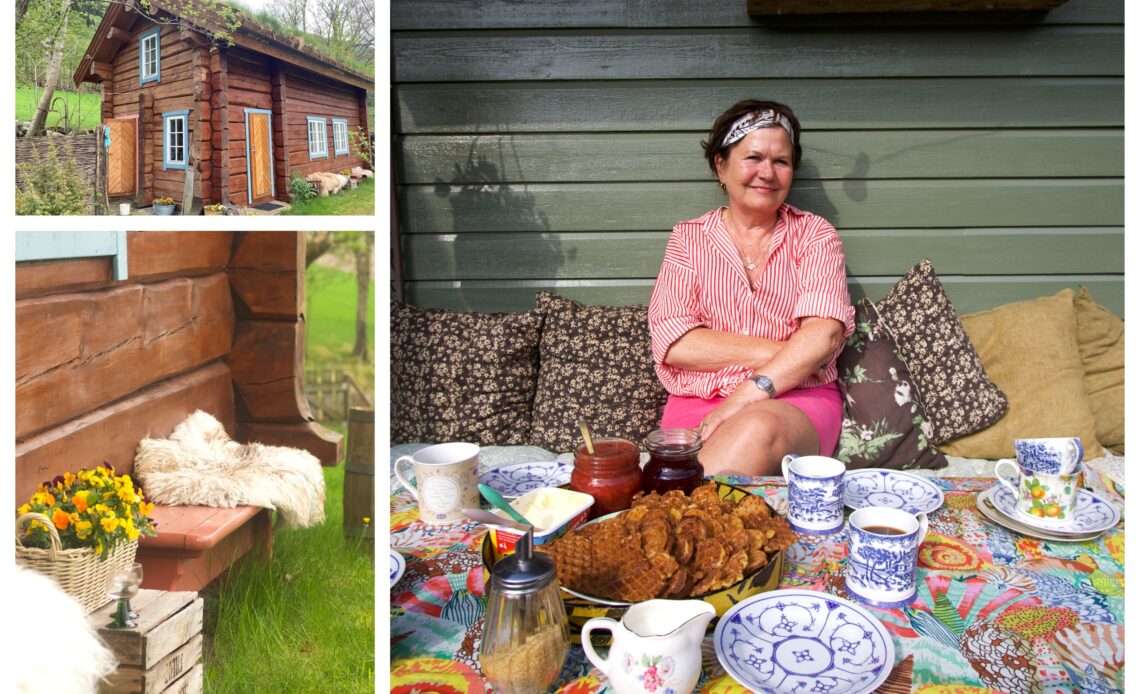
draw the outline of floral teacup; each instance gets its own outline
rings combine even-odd
[[[1017,513],[1027,517],[1033,524],[1065,525],[1073,520],[1073,510],[1079,491],[1083,468],[1078,467],[1070,474],[1049,474],[1038,472],[1008,460],[999,460],[995,465],[995,475],[998,481],[1013,492],[1016,500],[1015,509]],[[1014,478],[1003,476],[1000,471],[1003,466],[1015,467],[1017,473]]]

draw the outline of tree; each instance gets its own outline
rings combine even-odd
[[[60,0],[60,23],[52,37],[48,52],[48,69],[45,78],[44,90],[37,104],[30,128],[26,132],[25,137],[29,138],[43,133],[47,115],[59,77],[64,45],[64,39],[67,33],[67,23],[71,0]]]
[[[366,362],[369,358],[367,327],[367,308],[369,287],[371,280],[374,240],[373,231],[359,233],[357,242],[353,244],[353,251],[355,262],[357,287],[356,328],[355,340],[352,355],[357,357]]]
[[[309,12],[309,0],[274,0],[269,9],[270,15],[287,25],[298,28],[303,32],[307,32],[307,19]]]

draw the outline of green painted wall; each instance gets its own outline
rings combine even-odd
[[[419,305],[482,311],[515,311],[531,307],[535,288],[547,288],[592,304],[646,302],[672,224],[701,214],[724,200],[698,145],[718,113],[741,97],[772,98],[792,105],[803,124],[804,161],[789,202],[829,218],[845,239],[852,296],[878,299],[915,261],[930,256],[960,314],[1085,284],[1099,302],[1124,315],[1123,1],[1073,0],[1047,14],[929,14],[761,19],[748,18],[745,0],[694,2],[690,0],[394,0],[391,7],[394,145],[401,268],[407,299]]]

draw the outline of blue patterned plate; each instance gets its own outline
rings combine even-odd
[[[394,549],[390,549],[390,588],[394,587],[402,576],[406,568],[406,564],[402,554]]]
[[[1016,510],[1016,498],[1014,493],[1002,484],[998,483],[991,488],[990,497],[993,503],[1001,512],[1025,525],[1062,535],[1070,533],[1093,533],[1102,532],[1115,526],[1120,520],[1119,511],[1112,504],[1093,493],[1083,489],[1078,490],[1071,521],[1059,524],[1043,522]]]
[[[749,690],[775,693],[826,692],[830,694],[860,694],[872,691],[886,680],[895,664],[895,653],[892,639],[883,624],[863,607],[829,594],[799,589],[783,589],[756,595],[734,606],[721,617],[714,633],[714,646],[719,661],[731,677]]]
[[[857,509],[869,506],[884,506],[903,510],[910,513],[930,513],[942,506],[944,499],[943,493],[933,482],[920,476],[894,470],[869,468],[849,471],[844,475],[844,504],[853,509]]]
[[[556,461],[525,461],[511,464],[489,470],[480,476],[480,482],[491,487],[508,499],[515,499],[535,489],[546,487],[558,487],[569,483],[573,467],[570,463]]]

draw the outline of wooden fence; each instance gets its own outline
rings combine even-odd
[[[15,149],[16,169],[16,184],[18,189],[28,174],[29,168],[39,166],[45,160],[51,158],[53,149],[56,157],[61,163],[69,159],[74,161],[82,178],[91,188],[90,209],[95,215],[102,212],[105,200],[106,153],[103,144],[103,126],[98,126],[94,131],[68,135],[47,135],[30,138],[20,137],[16,139]]]
[[[372,408],[371,395],[364,392],[349,374],[336,369],[325,368],[305,370],[305,391],[314,417],[321,423],[347,425],[351,408]]]

